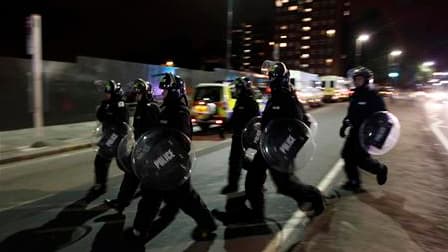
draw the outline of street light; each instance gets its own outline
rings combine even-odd
[[[387,58],[388,62],[387,61],[388,65],[389,72],[388,76],[392,79],[391,82],[397,81],[397,79],[399,76],[399,64],[398,60],[393,60],[396,58],[402,55],[403,51],[401,50],[391,50]]]
[[[368,41],[370,38],[371,37],[367,34],[361,34],[356,38],[355,49],[355,61],[356,65],[359,65],[361,56],[361,47],[363,43]]]
[[[435,65],[435,62],[433,61],[425,61],[427,62],[423,62],[422,65],[424,67],[430,67]]]
[[[358,36],[357,41],[364,42],[368,41],[370,38],[371,37],[367,34],[362,34]]]
[[[391,51],[389,55],[393,57],[396,57],[401,55],[402,53],[402,51],[400,50],[394,50],[392,51]]]

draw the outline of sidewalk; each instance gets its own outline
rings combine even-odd
[[[89,122],[85,122],[72,124],[68,124],[44,127],[44,137],[38,140],[34,135],[34,129],[24,129],[0,132],[0,165],[13,162],[41,157],[76,150],[87,148],[94,148],[96,143],[95,130],[98,122],[93,121]],[[208,152],[230,145],[230,139],[222,140],[216,135],[204,136],[195,136],[193,138],[192,149],[195,150],[197,155],[201,155],[204,151]],[[46,145],[42,147],[32,147],[33,144],[40,141]]]
[[[364,185],[368,192],[355,195],[347,193],[329,205],[324,213],[310,223],[305,230],[304,240],[291,251],[383,251],[432,251],[448,251],[448,172],[447,168],[448,154],[431,131],[428,125],[422,117],[425,113],[419,104],[413,105],[406,102],[398,102],[390,105],[391,111],[400,116],[401,128],[401,136],[400,141],[394,150],[381,158],[389,167],[389,179],[385,186],[378,186],[374,176],[363,174]]]

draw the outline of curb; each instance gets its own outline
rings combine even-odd
[[[46,156],[58,154],[66,152],[78,150],[87,148],[92,147],[92,143],[85,143],[81,144],[73,145],[50,150],[35,153],[24,155],[17,156],[0,160],[0,165],[5,164],[22,161],[33,159]]]
[[[6,164],[38,158],[72,151],[79,150],[92,147],[94,145],[90,143],[79,144],[75,145],[67,146],[55,149],[52,149],[40,152],[23,155],[8,158],[4,159],[0,159],[0,165]],[[195,151],[195,154],[197,157],[205,155],[218,150],[226,147],[231,144],[231,139],[227,139],[215,145],[209,147],[205,147]]]

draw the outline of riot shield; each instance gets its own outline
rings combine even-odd
[[[117,151],[118,146],[122,138],[126,135],[129,130],[133,131],[132,130],[128,124],[124,123],[127,130],[123,130],[123,127],[120,127],[102,128],[102,136],[97,145],[98,145],[99,148],[97,153],[105,158],[110,159],[116,157]]]
[[[292,173],[301,168],[305,167],[308,162],[312,159],[315,149],[315,144],[310,129],[301,121],[293,119],[277,119],[270,122],[263,130],[260,141],[260,151],[268,165],[272,168],[284,173]]]
[[[244,154],[245,152],[244,158],[248,160],[248,161],[252,161],[254,157],[257,152],[259,146],[259,142],[261,137],[262,132],[261,127],[261,117],[259,116],[255,116],[257,117],[254,117],[248,122],[246,126],[242,132],[241,139],[241,143],[243,148]]]
[[[123,137],[122,138],[118,145],[117,150],[117,161],[119,164],[119,168],[123,170],[125,172],[134,172],[132,171],[131,158],[131,154],[135,145],[135,140],[133,131],[131,127],[128,127],[128,133]]]
[[[162,191],[173,190],[189,179],[192,166],[192,158],[189,153],[190,151],[191,141],[188,136],[177,130],[166,128],[156,128],[146,133],[139,138],[136,143],[132,155],[132,167],[134,172],[141,182],[143,186]]]
[[[372,155],[383,155],[385,154],[395,147],[399,139],[400,133],[400,125],[399,121],[397,117],[391,113],[387,111],[381,111],[375,113],[363,122],[360,128],[359,135],[359,140],[362,147],[365,151]]]
[[[318,130],[318,123],[314,116],[313,116],[309,113],[306,114],[310,122],[310,124],[309,129],[310,127],[311,134],[313,137],[314,138],[316,137]]]

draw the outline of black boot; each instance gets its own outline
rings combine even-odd
[[[113,209],[117,211],[117,212],[121,214],[124,210],[129,204],[123,202],[117,199],[109,200],[111,199],[105,199],[104,202],[108,207]]]
[[[85,197],[85,198],[89,200],[93,200],[97,198],[106,192],[106,185],[104,184],[96,184],[90,188]]]
[[[387,179],[388,171],[388,167],[386,165],[382,165],[382,168],[380,172],[376,175],[377,183],[380,185],[382,185],[386,183]]]
[[[238,191],[238,185],[229,184],[227,185],[226,186],[222,188],[221,193],[225,195],[226,194],[233,193]]]
[[[196,226],[194,230],[192,232],[192,236],[193,240],[198,241],[202,241],[213,240],[216,236],[217,235],[213,232],[217,229],[217,225],[213,223],[213,225],[211,224],[207,226]]]
[[[347,181],[347,182],[342,185],[341,184],[341,189],[348,191],[352,191],[354,193],[361,193],[366,191],[361,187],[361,184],[357,182]]]

